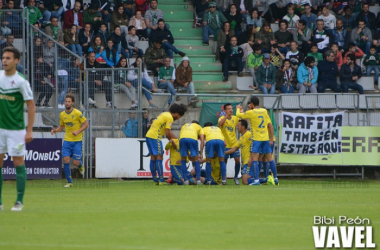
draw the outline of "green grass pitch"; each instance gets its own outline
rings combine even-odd
[[[205,249],[209,250],[230,249],[234,250],[243,249],[315,249],[312,234],[313,216],[317,215],[329,217],[343,215],[354,218],[370,218],[374,233],[374,242],[378,245],[380,241],[380,182],[372,181],[338,180],[281,180],[279,187],[267,186],[251,187],[234,185],[230,181],[228,186],[153,186],[151,181],[81,180],[74,180],[75,188],[63,189],[63,181],[41,181],[27,181],[24,212],[9,212],[15,198],[15,182],[5,181],[3,187],[3,197],[4,211],[0,212],[0,249],[144,249],[180,250]]]

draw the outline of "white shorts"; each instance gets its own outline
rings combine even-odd
[[[10,157],[11,156],[24,156],[26,152],[25,144],[25,140],[26,130],[11,130],[1,129],[0,127],[0,154],[8,153]]]

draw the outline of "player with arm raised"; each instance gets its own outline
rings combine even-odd
[[[249,119],[251,124],[251,132],[253,135],[253,139],[251,151],[251,160],[253,165],[254,171],[255,176],[253,182],[248,185],[260,185],[259,178],[258,158],[261,151],[264,154],[270,165],[271,170],[274,175],[276,184],[278,184],[277,173],[275,164],[272,157],[271,146],[273,143],[273,127],[269,118],[267,110],[259,107],[259,99],[256,97],[252,97],[249,102],[249,105],[254,109],[244,112],[242,106],[238,104],[237,109],[236,116],[243,119]],[[269,134],[267,133],[269,128]]]
[[[184,115],[187,110],[186,106],[182,104],[174,104],[169,107],[169,112],[163,112],[155,119],[146,135],[146,141],[150,156],[151,156],[150,165],[150,169],[152,177],[154,184],[160,185],[164,185],[163,170],[162,159],[163,161],[163,148],[161,140],[164,135],[166,135],[166,137],[173,145],[175,145],[172,139],[176,139],[175,135],[171,132],[171,127],[174,121],[180,119]],[[157,180],[156,175],[156,170],[159,176],[159,180]]]
[[[188,152],[190,152],[190,159],[193,163],[196,173],[197,185],[201,185],[202,183],[200,179],[201,175],[201,169],[199,161],[198,138],[199,136],[201,143],[201,147],[200,152],[203,152],[204,146],[204,133],[202,128],[197,121],[193,120],[192,123],[187,123],[182,126],[180,133],[180,141],[181,163],[181,167],[184,179],[184,185],[188,185],[189,183],[187,179],[187,175],[186,160],[188,156]],[[203,156],[201,154],[201,159]]]
[[[51,133],[52,135],[65,129],[65,135],[63,144],[62,149],[62,154],[64,165],[64,170],[66,178],[68,182],[64,187],[69,188],[73,186],[71,175],[70,164],[70,158],[73,158],[73,162],[74,166],[78,168],[81,174],[84,175],[84,168],[81,161],[82,157],[82,149],[83,131],[88,127],[88,123],[87,118],[83,116],[82,112],[74,108],[75,99],[73,95],[67,94],[65,97],[65,110],[60,113],[59,123],[59,127],[51,129]]]
[[[1,197],[3,180],[2,171],[4,157],[6,152],[13,159],[13,163],[16,170],[16,182],[17,196],[15,204],[10,211],[21,211],[23,208],[23,199],[25,191],[27,176],[24,157],[26,151],[25,144],[31,142],[33,138],[32,132],[35,113],[35,105],[33,99],[33,95],[29,83],[21,73],[17,72],[16,68],[21,55],[19,51],[14,47],[5,47],[2,52],[2,64],[3,70],[0,70],[0,211],[3,210],[3,206]],[[24,113],[24,103],[26,103],[28,110],[28,124],[25,130]]]
[[[224,159],[225,143],[225,139],[219,127],[213,126],[212,122],[206,122],[203,129],[205,137],[206,143],[206,151],[205,149],[206,157],[206,177],[207,181],[206,184],[211,185],[211,174],[212,172],[211,161],[214,156],[215,152],[218,158],[219,158],[221,175],[222,175],[222,185],[227,185],[226,178],[226,165]]]
[[[237,146],[238,143],[236,135],[236,126],[239,120],[239,118],[233,115],[233,109],[232,104],[228,103],[223,106],[223,108],[225,112],[225,116],[221,116],[218,121],[218,125],[222,131],[226,141],[226,151]],[[231,154],[226,154],[225,152],[225,161],[227,166],[228,157],[229,158],[233,158],[235,161],[235,173],[234,180],[236,185],[239,185],[238,174],[239,176],[240,168],[240,151],[238,150]]]
[[[250,184],[248,180],[252,180],[254,176],[253,167],[252,169],[251,163],[249,166],[248,163],[251,155],[250,151],[252,143],[252,136],[250,131],[248,131],[248,124],[246,120],[239,120],[237,127],[238,130],[241,135],[237,146],[232,148],[225,152],[227,154],[231,154],[235,152],[240,148],[241,150],[243,168],[242,173],[242,179],[243,185],[247,185]]]

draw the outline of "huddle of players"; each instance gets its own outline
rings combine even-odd
[[[173,121],[181,118],[187,110],[184,105],[173,104],[168,112],[163,112],[153,123],[147,134],[147,145],[151,156],[150,169],[154,183],[158,185],[164,185],[162,160],[163,156],[162,136],[165,134],[169,141],[165,148],[170,151],[170,167],[173,181],[179,185],[199,184],[216,185],[226,185],[226,163],[229,157],[235,159],[235,184],[239,184],[238,176],[240,169],[240,154],[239,149],[241,149],[243,166],[242,173],[242,181],[244,185],[259,185],[266,182],[274,185],[278,185],[277,173],[272,154],[274,146],[274,137],[272,124],[266,109],[259,107],[259,101],[258,97],[252,97],[248,106],[248,110],[244,112],[242,106],[238,105],[236,116],[233,116],[233,109],[231,104],[225,104],[224,108],[226,115],[221,117],[218,122],[219,128],[209,122],[205,123],[203,129],[196,120],[182,126],[178,140],[171,131]],[[189,172],[186,165],[189,158],[195,168]],[[259,179],[260,169],[264,165],[265,178]],[[206,161],[206,169],[202,171],[200,165]],[[268,175],[268,163],[274,177]],[[241,135],[238,142],[236,135],[236,128]],[[248,131],[248,124],[245,119],[250,120],[250,131]],[[206,159],[203,159],[203,152],[205,148]],[[201,143],[199,152],[198,147],[198,138]]]

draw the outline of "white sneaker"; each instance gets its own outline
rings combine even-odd
[[[13,207],[12,206],[11,211],[17,211],[15,212],[22,211],[23,207],[22,203],[19,201],[17,201]]]
[[[64,185],[64,188],[69,188],[73,187],[73,184],[71,183],[66,183],[68,184]]]
[[[134,102],[131,107],[132,108],[137,108],[139,106],[135,103],[137,102]]]
[[[96,104],[96,101],[95,101],[91,98],[88,99],[89,104]]]
[[[58,104],[58,108],[61,109],[65,109],[65,105],[63,104]]]

